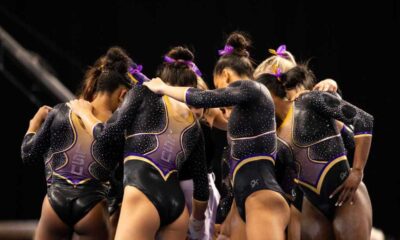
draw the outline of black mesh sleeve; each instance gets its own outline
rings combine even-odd
[[[121,106],[115,111],[110,119],[105,123],[99,123],[94,126],[93,131],[93,135],[100,145],[104,145],[104,149],[111,149],[115,147],[119,149],[121,145],[123,145],[125,140],[124,135],[126,128],[130,125],[135,113],[141,104],[145,93],[143,92],[145,91],[144,86],[135,86],[128,92]]]
[[[207,201],[209,197],[209,187],[207,173],[205,157],[204,139],[202,134],[200,134],[199,140],[195,147],[191,153],[189,159],[187,160],[192,174],[193,180],[194,189],[193,194],[193,198],[199,201]]]
[[[217,210],[216,218],[216,222],[217,224],[221,224],[226,218],[231,208],[232,203],[234,198],[233,194],[233,190],[229,173],[229,165],[227,161],[228,155],[228,149],[230,148],[224,148],[224,150],[222,158],[222,177],[221,192],[220,190],[221,197]]]
[[[354,136],[365,134],[372,134],[373,126],[373,116],[351,104],[331,94],[323,92],[315,91],[309,93],[306,98],[310,101],[311,106],[318,112],[322,115],[331,118],[338,120],[348,125],[354,125]]]
[[[51,130],[50,128],[57,111],[57,109],[53,109],[49,113],[44,122],[36,133],[29,133],[25,135],[22,142],[21,151],[21,157],[24,164],[34,164],[43,161],[44,155],[48,150],[50,146],[50,142]]]
[[[195,88],[189,88],[186,93],[185,100],[187,104],[199,108],[207,108],[224,107],[237,105],[251,100],[255,96],[254,91],[258,91],[256,83],[249,80],[244,80],[242,81],[237,81],[225,88],[218,89],[212,90],[202,90]]]

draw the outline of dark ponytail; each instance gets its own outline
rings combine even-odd
[[[123,49],[117,47],[113,47],[108,50],[106,54],[98,59],[93,66],[89,68],[85,74],[84,81],[79,93],[78,96],[88,101],[92,101],[98,92],[106,92],[111,93],[116,90],[120,85],[130,88],[130,81],[127,75],[128,68],[133,62]]]
[[[295,88],[300,86],[303,85],[306,89],[311,90],[315,83],[315,76],[311,70],[306,66],[308,65],[299,64],[282,75],[281,80],[283,87],[287,90],[295,89]]]
[[[188,49],[182,46],[178,46],[173,48],[166,54],[164,58],[167,57],[170,61],[164,61],[162,65],[159,68],[157,72],[157,76],[167,83],[173,86],[184,86],[197,87],[197,74],[193,71],[192,66],[190,62],[194,62],[194,56],[192,52]]]
[[[259,75],[256,81],[261,83],[266,86],[271,93],[276,96],[280,98],[282,98],[286,97],[286,91],[283,85],[279,79],[274,75],[268,73],[264,73],[264,74]]]
[[[232,32],[228,38],[225,45],[225,48],[232,48],[227,51],[221,51],[220,54],[221,56],[216,65],[214,69],[214,74],[220,74],[225,68],[229,68],[236,72],[240,76],[246,76],[252,78],[254,70],[252,62],[248,49],[251,45],[250,38],[246,37],[244,33],[236,32]]]
[[[94,65],[87,70],[85,74],[83,83],[77,95],[81,98],[88,101],[92,101],[96,90],[97,81],[99,76],[101,73],[104,66],[105,61],[105,57],[103,56],[96,61]]]
[[[298,65],[292,68],[285,73],[278,76],[271,74],[262,74],[255,80],[265,85],[273,95],[282,98],[286,97],[286,91],[294,89],[299,86],[303,86],[310,91],[314,85],[314,81],[315,77],[312,71],[308,69],[307,65]]]

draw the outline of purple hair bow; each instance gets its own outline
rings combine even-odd
[[[191,61],[187,61],[179,59],[177,60],[172,58],[168,56],[164,56],[164,61],[168,63],[173,63],[177,62],[182,63],[188,66],[197,76],[201,77],[202,75],[201,71],[199,69],[195,63]]]
[[[134,64],[128,68],[128,75],[133,82],[135,84],[139,84],[139,85],[143,84],[143,82],[149,81],[149,78],[142,73],[143,66],[142,65],[138,65]]]
[[[130,67],[128,69],[129,73],[131,73],[133,75],[137,73],[141,73],[141,72],[143,68],[143,66],[141,65],[137,65],[137,66],[136,68]]]
[[[280,68],[278,67],[277,66],[274,70],[274,73],[271,75],[274,75],[279,81],[282,79],[280,79],[282,75],[282,72]]]
[[[234,51],[234,47],[230,45],[226,45],[225,44],[224,49],[218,50],[218,54],[221,56],[229,55],[230,54]]]
[[[269,49],[269,51],[270,53],[278,56],[285,57],[286,47],[286,45],[280,45],[276,50],[272,49]]]

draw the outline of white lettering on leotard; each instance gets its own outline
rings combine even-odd
[[[82,176],[84,168],[85,161],[86,155],[83,150],[82,152],[79,143],[78,145],[75,152],[72,157],[71,166],[71,173],[74,174],[81,176]]]
[[[166,162],[170,162],[173,152],[174,148],[176,144],[176,139],[174,138],[172,130],[170,130],[167,135],[166,141],[165,142],[162,147],[161,159]]]

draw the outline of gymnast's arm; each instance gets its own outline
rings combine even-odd
[[[242,81],[234,86],[229,86],[225,88],[218,89],[212,90],[201,90],[196,88],[184,87],[176,87],[165,84],[160,78],[156,78],[151,81],[143,84],[148,86],[150,90],[158,94],[163,94],[171,97],[179,101],[184,102],[189,105],[198,108],[211,108],[232,106],[236,105],[241,104],[247,101],[251,101],[257,94],[255,93],[260,90],[255,83],[248,80]]]
[[[311,92],[309,95],[311,101],[311,105],[316,111],[325,116],[333,118],[346,124],[354,126],[354,137],[355,147],[353,165],[349,176],[341,186],[332,193],[331,197],[341,190],[341,192],[337,204],[340,206],[349,199],[351,204],[354,200],[354,194],[363,178],[363,173],[368,157],[372,140],[373,120],[373,116],[351,104],[339,98],[328,93],[318,92]]]
[[[89,102],[82,100],[73,100],[68,104],[72,111],[79,116],[82,120],[85,126],[97,141],[103,139],[112,142],[119,142],[123,138],[125,129],[129,126],[137,110],[142,102],[145,88],[139,85],[132,88],[127,94],[121,106],[115,111],[110,119],[104,124],[93,115],[93,108]]]
[[[29,126],[28,130],[26,134],[23,139],[21,149],[21,157],[24,164],[32,164],[37,163],[43,160],[43,156],[50,147],[50,127],[53,121],[56,111],[47,106],[42,106],[31,120]]]
[[[201,134],[198,141],[190,155],[188,160],[190,165],[189,164],[189,169],[191,169],[193,180],[194,189],[193,194],[193,200],[192,204],[193,208],[192,215],[195,219],[199,220],[203,220],[205,217],[205,211],[207,207],[208,203],[209,193],[209,188],[206,165],[205,156],[204,138],[202,134]]]

